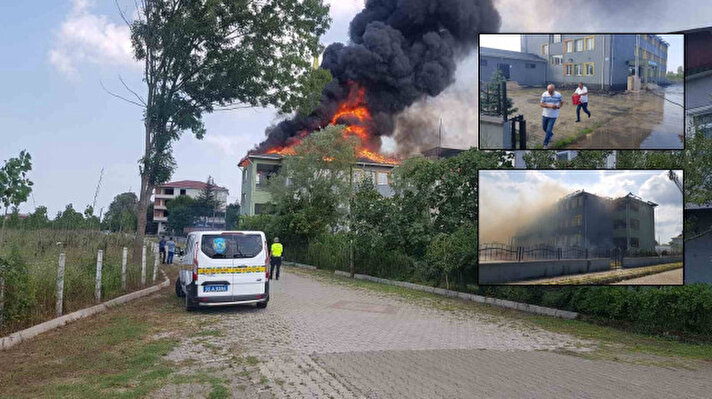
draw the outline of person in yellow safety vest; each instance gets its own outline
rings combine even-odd
[[[275,278],[273,279],[279,280],[280,269],[281,265],[283,250],[283,245],[279,242],[279,238],[275,237],[271,246],[271,257],[270,278]],[[276,276],[274,273],[276,265]]]

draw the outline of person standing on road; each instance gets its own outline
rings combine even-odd
[[[577,118],[576,122],[580,122],[580,111],[583,107],[583,109],[590,119],[591,115],[588,109],[588,92],[587,87],[584,86],[583,82],[579,82],[578,87],[575,91],[574,95],[575,94],[580,96],[576,111]]]
[[[281,265],[283,250],[283,245],[279,242],[279,238],[275,237],[272,244],[270,249],[271,255],[270,278],[275,278],[273,279],[279,280],[280,269]],[[275,270],[276,266],[276,275],[274,274]]]
[[[167,254],[168,252],[167,260],[167,264],[172,264],[176,246],[175,242],[173,241],[173,237],[170,237],[170,238],[166,245],[167,245]]]
[[[563,104],[563,98],[561,94],[555,90],[555,86],[551,84],[547,86],[547,90],[541,95],[540,105],[543,109],[542,114],[542,128],[546,134],[543,144],[543,149],[548,149],[549,142],[553,136],[553,130],[555,122],[559,115],[559,110]]]
[[[165,236],[162,236],[162,237],[158,244],[159,246],[159,254],[160,262],[163,264],[167,263],[166,262],[166,241]]]

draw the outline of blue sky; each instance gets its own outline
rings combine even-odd
[[[35,1],[4,1],[0,7],[0,84],[3,94],[0,98],[0,161],[15,156],[24,148],[33,155],[34,168],[30,176],[35,183],[32,198],[20,208],[24,212],[31,211],[37,205],[46,205],[52,216],[70,202],[79,211],[92,202],[100,170],[106,168],[96,207],[106,209],[114,196],[128,190],[137,191],[139,184],[137,161],[142,151],[141,109],[111,97],[101,87],[101,81],[110,90],[121,91],[120,75],[133,87],[141,91],[140,68],[132,59],[127,31],[119,17],[113,0],[39,0]],[[217,183],[230,188],[230,202],[240,197],[241,173],[236,164],[246,152],[263,139],[265,127],[276,121],[278,116],[273,109],[252,109],[218,113],[206,116],[207,135],[203,141],[194,140],[187,132],[174,147],[178,167],[172,179],[204,179],[211,174]],[[687,0],[676,2],[673,10],[660,9],[673,3],[654,0],[641,9],[629,9],[606,18],[588,18],[586,27],[603,30],[638,29],[642,31],[668,31],[702,26],[712,10],[711,2]],[[557,31],[571,30],[582,25],[559,6],[554,14],[546,8],[555,2],[495,0],[502,17],[502,31],[550,31],[555,26]],[[363,0],[328,0],[332,5],[332,27],[322,40],[324,44],[347,39],[348,22],[362,8]],[[648,11],[659,13],[658,17],[635,21],[635,27],[626,27],[620,20],[634,21],[631,17]],[[476,61],[460,69],[459,74],[477,76]],[[132,0],[119,0],[119,4],[131,13]],[[585,9],[593,3],[571,0]],[[659,15],[674,15],[675,18],[659,19]]]
[[[684,66],[684,35],[680,34],[668,34],[666,35],[660,35],[663,39],[670,44],[668,51],[668,58],[667,71],[677,72],[678,66]],[[480,36],[480,45],[483,47],[488,47],[514,51],[521,51],[520,39],[521,35],[517,34],[484,34]]]
[[[480,226],[482,240],[493,240],[502,239],[499,234],[505,226],[516,227],[529,220],[564,196],[578,190],[582,190],[601,196],[616,198],[632,193],[646,200],[658,204],[655,210],[656,226],[656,238],[665,243],[682,232],[683,218],[683,196],[675,183],[668,178],[668,171],[658,171],[636,170],[622,171],[602,170],[598,171],[578,170],[554,171],[533,170],[529,171],[517,170],[513,171],[481,171],[480,176]],[[683,179],[682,170],[677,175]]]

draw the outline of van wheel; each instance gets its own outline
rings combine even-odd
[[[256,307],[262,309],[266,308],[268,303],[267,301],[263,302],[260,302],[256,303]]]
[[[190,290],[188,290],[188,292],[184,295],[185,297],[185,307],[186,311],[193,311],[197,309],[197,307],[194,302],[192,295],[190,294]]]
[[[180,283],[180,276],[176,281],[175,288],[176,296],[180,298],[185,296],[185,294]]]

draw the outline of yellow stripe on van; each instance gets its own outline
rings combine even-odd
[[[198,268],[198,274],[235,274],[250,273],[265,272],[266,270],[265,266],[247,266],[243,267],[227,267],[205,268]]]

